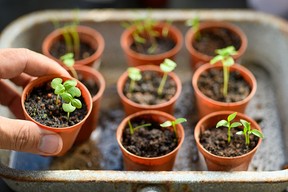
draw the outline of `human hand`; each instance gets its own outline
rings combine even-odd
[[[24,119],[24,115],[21,107],[21,96],[18,92],[15,87],[11,86],[10,82],[1,79],[8,79],[16,85],[18,86],[25,87],[33,78],[45,75],[54,74],[66,76],[70,76],[69,73],[56,62],[38,53],[22,48],[13,49],[12,47],[8,49],[0,49],[0,104],[7,106],[10,110],[17,118]],[[38,125],[30,121],[22,120],[15,120],[0,116],[0,149],[7,149],[19,151],[35,153],[37,154],[50,156],[51,155],[55,155],[61,151],[63,145],[61,137],[56,133],[41,129]]]

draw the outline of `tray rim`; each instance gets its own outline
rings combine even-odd
[[[72,170],[66,171],[62,170],[36,171],[25,171],[13,169],[8,167],[0,162],[0,176],[6,180],[12,180],[22,182],[26,181],[29,182],[75,182],[75,180],[81,182],[88,182],[92,181],[97,182],[103,181],[108,182],[156,182],[154,183],[167,181],[189,183],[206,182],[227,183],[231,182],[242,183],[272,183],[288,186],[288,170],[270,171],[255,172],[251,171],[241,172],[222,172],[200,171],[177,171],[177,175],[173,172],[142,172],[139,175],[139,172],[117,171],[102,171],[86,170],[82,171],[76,170]],[[189,9],[185,10],[179,9],[170,9],[168,10],[159,10],[152,12],[152,17],[159,19],[163,18],[163,13],[166,19],[173,18],[174,21],[179,21],[189,17],[199,16],[201,19],[220,20],[235,21],[256,22],[276,28],[288,34],[288,25],[285,20],[268,14],[247,10],[224,10],[220,9],[208,10]],[[31,13],[23,16],[10,23],[2,32],[0,39],[0,48],[5,48],[10,45],[14,37],[18,36],[22,31],[38,23],[44,22],[51,18],[52,14],[64,20],[71,20],[72,10],[46,10]],[[79,20],[84,20],[98,22],[112,21],[129,20],[135,16],[135,11],[127,10],[101,9],[97,9],[87,10],[83,9],[79,11]],[[146,14],[147,10],[138,9],[136,13],[142,14]],[[282,117],[281,125],[287,121]],[[20,30],[19,24],[23,26]],[[77,178],[76,176],[82,174]]]

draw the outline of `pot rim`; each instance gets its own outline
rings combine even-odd
[[[230,70],[235,71],[239,71],[243,77],[244,72],[245,74],[246,72],[248,79],[249,77],[248,81],[246,78],[245,81],[251,86],[251,90],[248,96],[242,100],[241,101],[233,102],[227,102],[229,103],[214,100],[208,97],[202,93],[198,87],[197,82],[198,84],[198,80],[203,71],[205,71],[214,68],[222,68],[222,64],[216,63],[218,64],[211,65],[210,63],[206,63],[197,68],[193,75],[192,80],[192,85],[196,94],[198,94],[201,99],[207,100],[209,103],[224,107],[236,105],[241,105],[248,102],[248,101],[252,99],[252,98],[255,94],[257,89],[257,83],[256,79],[252,73],[246,68],[237,63],[236,63],[230,67]]]
[[[201,132],[201,127],[203,127],[203,122],[207,121],[212,118],[221,115],[227,115],[227,116],[233,113],[235,111],[218,111],[209,114],[200,119],[196,125],[194,131],[194,137],[198,147],[200,147],[202,151],[203,151],[208,155],[212,157],[219,158],[225,160],[226,160],[240,159],[251,154],[255,153],[256,151],[259,147],[262,141],[262,138],[259,138],[257,145],[250,151],[247,153],[240,155],[241,156],[229,157],[219,156],[212,153],[203,147],[199,140],[199,135]],[[237,111],[237,116],[241,119],[243,119],[251,123],[251,128],[255,128],[260,131],[262,132],[262,130],[258,123],[248,116],[242,113],[238,112]]]
[[[170,152],[164,155],[156,157],[142,157],[134,154],[130,152],[123,146],[121,141],[122,137],[123,131],[129,120],[140,116],[143,115],[157,115],[165,118],[171,120],[175,120],[176,118],[170,114],[168,114],[168,113],[156,110],[147,110],[143,111],[140,111],[130,115],[124,118],[119,125],[116,131],[116,137],[118,144],[123,151],[128,154],[134,158],[144,160],[159,160],[163,158],[167,157],[176,152],[179,150],[184,141],[185,134],[183,126],[180,124],[175,125],[177,126],[178,136],[182,135],[181,136],[180,139],[178,137],[178,143],[177,147]]]
[[[123,92],[123,88],[128,78],[128,73],[126,70],[119,78],[117,82],[117,91],[120,98],[130,105],[134,107],[141,108],[145,110],[149,109],[152,110],[157,110],[157,108],[161,108],[165,106],[167,106],[175,102],[179,97],[181,93],[182,89],[182,84],[180,79],[177,75],[177,74],[173,72],[169,72],[168,75],[168,76],[172,78],[176,84],[176,91],[173,97],[168,101],[160,104],[152,105],[143,105],[132,101],[125,96]],[[160,66],[152,65],[142,65],[140,66],[136,66],[136,68],[138,68],[142,71],[154,71],[158,72],[163,73],[160,68]]]

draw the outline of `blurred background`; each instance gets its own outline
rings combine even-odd
[[[251,8],[271,13],[287,18],[288,12],[288,0],[219,0],[41,0],[43,1],[35,0],[0,0],[0,32],[11,22],[21,16],[27,14],[31,12],[48,9],[62,9],[77,8],[81,9],[110,8],[124,9],[127,8],[145,8],[188,9],[198,9],[204,8],[208,9],[221,8],[247,9]]]

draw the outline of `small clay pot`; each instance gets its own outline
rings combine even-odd
[[[104,50],[105,44],[104,38],[102,36],[99,32],[94,29],[90,27],[84,26],[77,26],[77,31],[79,35],[80,41],[86,43],[96,50],[95,53],[88,57],[84,59],[78,60],[75,61],[75,65],[82,65],[93,66],[96,68],[100,67],[101,62],[101,58]],[[47,36],[44,40],[42,44],[42,53],[45,55],[61,64],[62,66],[66,67],[64,63],[58,58],[55,58],[55,57],[51,55],[50,50],[53,44],[63,38],[61,29],[56,29]]]
[[[91,95],[92,99],[92,110],[89,116],[86,120],[81,129],[75,141],[75,145],[80,144],[86,141],[90,138],[91,133],[96,129],[98,122],[100,108],[101,104],[101,100],[105,89],[105,81],[103,75],[98,71],[93,68],[87,66],[77,65],[74,67],[77,73],[82,75],[83,79],[89,79],[93,81],[98,87],[98,91],[96,95]]]
[[[163,23],[158,23],[155,28],[159,33],[160,34],[162,34],[163,27],[167,27],[169,32],[168,33],[168,37],[170,37],[175,42],[175,46],[170,50],[161,54],[149,55],[138,53],[130,48],[133,43],[133,39],[132,34],[134,30],[135,32],[135,27],[132,27],[127,29],[122,33],[120,42],[122,48],[124,52],[129,66],[151,65],[160,65],[164,60],[164,59],[168,58],[172,60],[175,60],[176,55],[180,50],[182,46],[183,39],[182,34],[176,27]]]
[[[240,101],[236,102],[230,102],[228,103],[224,102],[216,101],[208,97],[202,93],[198,87],[197,83],[200,76],[203,72],[209,70],[213,68],[219,68],[219,70],[223,68],[221,64],[216,64],[212,65],[208,63],[206,63],[198,68],[194,73],[192,79],[192,85],[194,90],[196,101],[196,103],[199,115],[200,118],[213,112],[218,111],[233,111],[237,112],[244,113],[247,106],[247,105],[253,97],[255,95],[257,87],[257,83],[255,78],[254,76],[249,70],[242,66],[238,64],[234,64],[234,65],[230,67],[230,71],[238,71],[242,76],[246,82],[250,85],[251,89],[250,94],[244,99]]]
[[[124,130],[128,125],[128,121],[135,119],[133,118],[138,118],[142,116],[147,116],[160,124],[168,120],[172,121],[176,118],[171,115],[164,112],[153,110],[149,110],[147,111],[141,111],[133,114],[123,119],[119,125],[116,132],[116,138],[121,150],[123,155],[124,165],[124,170],[135,171],[172,171],[173,167],[177,154],[184,140],[184,130],[182,124],[177,124],[178,146],[174,150],[167,154],[159,157],[154,157],[150,158],[138,156],[133,154],[124,148],[122,144],[122,135]]]
[[[142,105],[133,101],[129,99],[124,95],[123,90],[125,84],[129,77],[128,78],[128,73],[126,70],[119,78],[117,82],[117,92],[120,98],[125,111],[126,115],[129,115],[139,111],[146,110],[157,110],[165,112],[170,114],[174,114],[174,106],[177,100],[180,96],[180,95],[182,88],[181,80],[180,79],[175,73],[171,72],[167,75],[170,77],[175,81],[176,85],[176,92],[174,96],[168,101],[167,102],[155,105]],[[144,66],[139,66],[137,67],[141,72],[146,71],[154,71],[163,74],[159,66],[151,65],[142,65]]]
[[[65,81],[72,78],[63,77],[54,75],[48,75],[50,76],[46,76],[40,77],[30,82],[24,89],[21,98],[21,103],[24,113],[26,119],[32,121],[37,124],[40,128],[48,130],[54,132],[58,133],[61,137],[63,141],[63,147],[59,154],[57,154],[57,156],[61,156],[65,154],[72,146],[82,126],[90,114],[92,109],[92,99],[88,90],[82,83],[77,80],[77,86],[81,91],[83,99],[87,106],[87,113],[83,119],[78,123],[72,126],[59,128],[51,127],[41,124],[33,119],[34,118],[31,118],[27,111],[26,111],[24,103],[26,99],[26,97],[30,94],[34,87],[38,87],[48,82],[51,82],[53,78],[57,77],[62,78],[64,82]]]
[[[247,48],[247,38],[244,32],[237,26],[233,24],[227,22],[213,21],[215,22],[209,21],[204,22],[200,23],[199,29],[200,35],[202,30],[214,30],[217,28],[222,28],[226,29],[230,31],[239,37],[241,42],[240,48],[236,51],[239,52],[235,55],[233,55],[233,58],[237,61],[238,61],[240,57],[244,54]],[[188,51],[190,55],[190,62],[192,70],[194,71],[200,66],[206,63],[210,62],[210,61],[213,57],[200,52],[193,47],[193,42],[197,41],[196,40],[196,34],[192,27],[186,33],[185,38],[185,42],[186,48]]]
[[[204,117],[197,123],[194,131],[194,135],[198,150],[204,156],[205,160],[208,170],[213,171],[245,171],[247,170],[252,159],[257,150],[262,142],[262,138],[259,138],[257,145],[249,152],[240,156],[232,157],[224,157],[215,155],[210,152],[204,148],[201,144],[199,140],[201,133],[208,129],[216,126],[217,122],[223,119],[227,119],[228,115],[232,114],[235,111],[217,111],[219,112],[212,113]],[[251,129],[256,129],[260,131],[262,130],[257,123],[252,119],[246,115],[241,113],[237,113],[237,115],[234,120],[239,122],[241,118],[242,119],[247,121],[251,123]]]

